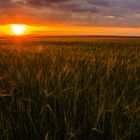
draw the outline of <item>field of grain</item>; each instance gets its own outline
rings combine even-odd
[[[61,38],[53,37],[51,38],[39,38],[22,40],[10,39],[1,39],[0,42],[0,140],[73,140],[137,140],[140,136],[140,38],[125,38],[85,37],[69,37]]]

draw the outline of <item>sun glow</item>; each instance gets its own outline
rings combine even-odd
[[[0,35],[10,35],[15,36],[38,35],[73,35],[109,35],[132,36],[140,36],[140,28],[134,28],[112,27],[96,27],[86,26],[88,27],[79,26],[79,28],[76,27],[78,26],[55,26],[51,25],[47,26],[40,26],[30,25],[22,23],[21,24],[11,23],[13,24],[0,25]]]
[[[12,24],[11,27],[11,32],[12,30],[13,34],[18,35],[24,35],[24,34],[26,30],[26,26],[24,25],[16,24]]]

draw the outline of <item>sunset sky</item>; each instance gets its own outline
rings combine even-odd
[[[27,25],[27,34],[48,35],[121,35],[140,36],[140,0],[0,0],[0,35],[10,34],[9,24],[23,24]]]

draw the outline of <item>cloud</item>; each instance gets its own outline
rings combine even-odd
[[[61,10],[63,13],[63,11],[68,12],[82,12],[80,13],[85,12],[97,12],[98,10],[99,9],[95,6],[88,6],[91,4],[85,5],[82,4],[83,0],[77,0],[77,2],[73,0],[23,0],[25,1],[21,1],[21,3],[26,5],[27,6],[31,6],[29,7],[35,8],[39,7],[48,9],[52,8],[52,10]]]
[[[56,4],[67,1],[68,0],[23,0],[25,1],[21,1],[19,2],[33,7],[41,7],[50,6],[52,4]]]
[[[0,0],[0,15],[1,23],[6,19],[11,19],[15,20],[15,17],[18,17],[17,22],[20,16],[24,17],[24,21],[28,22],[29,19],[34,19],[34,20],[38,19],[40,21],[36,24],[45,24],[49,22],[53,24],[76,24],[80,25],[83,24],[87,24],[93,26],[114,26],[135,27],[139,26],[140,20],[140,0],[87,0]]]
[[[106,0],[87,0],[88,2],[94,5],[103,6],[109,6],[110,4],[110,2]]]
[[[0,1],[0,11],[1,9],[1,8],[5,8],[10,5],[11,5],[11,1],[9,0],[3,0],[5,1]]]

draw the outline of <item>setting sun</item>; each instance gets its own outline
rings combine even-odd
[[[17,35],[23,35],[26,29],[26,26],[24,25],[19,25],[13,24],[12,26],[11,24],[11,29],[14,34]]]

